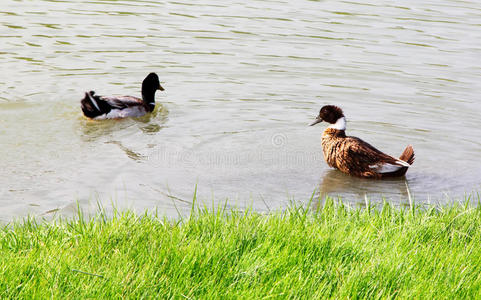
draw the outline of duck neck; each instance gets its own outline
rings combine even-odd
[[[153,91],[142,89],[142,100],[143,100],[145,104],[147,104],[149,110],[152,112],[155,106],[155,90]]]
[[[344,116],[340,118],[333,124],[327,127],[329,128],[337,130],[344,131],[346,130],[346,120]]]

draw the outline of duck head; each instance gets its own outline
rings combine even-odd
[[[328,123],[333,124],[342,123],[339,121],[343,121],[344,125],[343,128],[334,128],[344,130],[345,128],[345,120],[343,112],[341,108],[337,106],[331,105],[326,105],[321,108],[321,109],[318,116],[317,117],[314,122],[313,122],[309,125],[312,126],[324,121]]]
[[[155,73],[151,73],[147,75],[147,77],[143,80],[142,85],[142,92],[146,91],[147,92],[155,93],[156,90],[160,90],[163,91],[164,89],[160,84],[158,75]]]
[[[142,88],[141,92],[142,94],[142,98],[145,103],[149,104],[149,110],[152,112],[155,106],[155,93],[158,89],[159,90],[163,91],[164,89],[160,84],[158,76],[154,73],[151,73],[147,75],[147,77],[143,80],[142,84]]]

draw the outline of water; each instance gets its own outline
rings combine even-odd
[[[96,211],[98,202],[105,207],[130,208],[139,211],[156,208],[159,213],[172,216],[189,211],[196,185],[198,199],[207,205],[223,203],[230,207],[250,206],[261,211],[285,207],[292,201],[305,202],[313,192],[344,197],[345,201],[363,203],[366,197],[379,202],[382,196],[399,206],[407,203],[407,187],[417,202],[447,202],[479,189],[481,185],[481,130],[479,96],[481,89],[481,6],[478,1],[362,1],[256,1],[224,2],[205,0],[191,2],[175,1],[160,3],[144,1],[24,1],[4,0],[0,5],[0,166],[0,221],[27,216],[71,216],[79,206],[85,211]],[[398,156],[407,144],[413,144],[417,160],[404,179],[376,181],[353,178],[329,169],[322,159],[319,136],[325,125],[307,127],[323,104],[337,104],[343,108],[348,120],[348,134],[361,137],[387,153]],[[158,106],[153,114],[144,118],[99,122],[86,120],[81,114],[79,103],[84,91],[92,89],[101,94],[125,94],[139,96],[141,80],[151,71],[157,72],[166,91],[157,95]]]

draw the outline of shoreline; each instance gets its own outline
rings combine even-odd
[[[103,298],[107,297],[216,298],[222,297],[237,298],[285,297],[306,298],[388,298],[395,297],[412,298],[476,298],[481,296],[481,208],[464,203],[427,208],[416,207],[412,209],[385,204],[377,209],[373,204],[363,209],[350,207],[328,198],[323,207],[314,211],[300,207],[264,214],[249,210],[197,209],[187,218],[174,220],[147,214],[137,215],[128,211],[116,214],[110,217],[100,214],[88,220],[79,215],[75,220],[40,222],[31,219],[4,226],[0,231],[0,298]]]

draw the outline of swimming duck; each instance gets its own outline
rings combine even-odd
[[[131,96],[102,96],[96,95],[94,91],[85,92],[85,96],[81,101],[81,107],[83,112],[86,117],[97,120],[110,119],[115,119],[129,117],[139,117],[153,111],[155,107],[155,94],[157,90],[163,91],[164,89],[160,84],[158,76],[154,73],[150,73],[143,81],[141,91],[142,95],[142,99]]]
[[[312,126],[324,121],[330,124],[323,132],[321,142],[324,157],[328,165],[350,175],[367,178],[377,178],[396,177],[405,175],[409,167],[414,161],[414,151],[411,145],[408,145],[398,159],[384,153],[359,138],[345,135],[346,125],[346,120],[341,108],[333,105],[327,105],[322,107],[317,118],[310,126]]]

